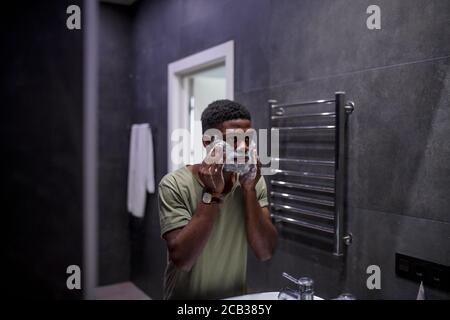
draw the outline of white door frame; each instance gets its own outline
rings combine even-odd
[[[186,105],[188,94],[182,83],[182,77],[187,74],[201,70],[205,68],[225,63],[226,93],[226,99],[234,100],[234,41],[232,40],[222,44],[189,56],[177,61],[173,62],[168,65],[168,172],[175,170],[180,166],[172,162],[171,155],[172,149],[176,141],[172,141],[171,137],[172,133],[175,129],[189,129],[189,111]]]

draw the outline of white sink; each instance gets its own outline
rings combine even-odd
[[[264,292],[260,293],[250,294],[232,297],[223,300],[278,300],[278,296],[279,292]],[[314,300],[323,300],[322,298],[315,296],[314,295]]]

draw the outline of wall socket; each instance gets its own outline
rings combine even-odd
[[[413,257],[397,253],[396,252],[395,267],[396,275],[419,283],[422,281],[424,285],[445,291],[450,292],[450,267]]]

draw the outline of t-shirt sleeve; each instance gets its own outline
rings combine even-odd
[[[269,205],[268,201],[267,188],[264,176],[261,176],[260,179],[256,185],[257,197],[257,199],[261,207],[264,207]]]
[[[160,233],[161,237],[167,232],[171,230],[185,226],[191,219],[191,215],[186,205],[176,187],[168,184],[160,183],[158,187],[158,204],[160,224]]]

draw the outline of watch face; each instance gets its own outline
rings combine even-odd
[[[210,203],[212,199],[212,195],[209,193],[205,192],[204,194],[203,192],[203,197],[202,199],[204,203]]]

